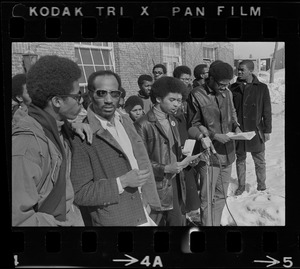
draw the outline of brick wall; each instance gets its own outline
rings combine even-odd
[[[188,66],[191,70],[193,76],[193,71],[195,67],[199,64],[203,63],[203,47],[201,42],[188,42],[186,43],[185,44],[186,56],[184,60],[183,58],[183,64]]]
[[[47,55],[56,55],[69,58],[75,61],[75,56],[74,43],[70,42],[52,42],[54,43],[46,42],[34,42],[28,43],[16,42],[12,44],[12,76],[18,73],[22,73],[24,72],[22,64],[22,55],[28,50],[30,50],[37,54],[39,57]]]
[[[114,52],[116,72],[120,75],[124,89],[127,91],[127,98],[131,95],[135,95],[139,89],[137,82],[138,77],[142,74],[147,74],[151,75],[153,66],[158,63],[162,63],[163,59],[162,50],[162,43],[156,42],[119,42],[114,44]],[[74,42],[37,42],[25,43],[17,42],[12,44],[12,75],[24,72],[22,64],[22,54],[29,50],[33,51],[40,56],[47,55],[57,55],[69,58],[76,61],[75,57]],[[203,42],[183,42],[182,45],[182,64],[190,67],[192,71],[196,65],[203,63]],[[205,44],[217,48],[217,59],[225,61],[232,65],[234,64],[233,51],[233,45],[228,42],[205,42]]]
[[[114,52],[116,64],[116,72],[120,75],[122,82],[123,88],[127,91],[126,98],[131,95],[135,95],[139,89],[137,82],[138,77],[143,74],[147,74],[152,75],[152,69],[155,64],[162,62],[162,54],[161,43],[139,42],[130,43],[126,42],[120,42],[114,44]]]
[[[221,60],[226,62],[233,66],[234,66],[234,55],[233,44],[232,44],[228,42],[187,42],[184,44],[185,50],[185,57],[183,57],[183,65],[186,65],[191,68],[193,74],[193,72],[194,68],[199,64],[205,63],[203,61],[203,46],[208,46],[214,48],[216,48],[216,58],[217,60]]]

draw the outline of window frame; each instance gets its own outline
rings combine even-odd
[[[102,66],[98,64],[95,64],[92,51],[90,50],[100,50],[100,53],[102,60],[105,71],[107,66],[112,66],[114,73],[116,69],[116,67],[114,53],[114,49],[113,42],[105,42],[108,43],[108,46],[100,45],[94,45],[93,43],[95,42],[90,42],[91,44],[81,44],[81,42],[78,42],[74,43],[74,44],[74,50],[75,52],[77,48],[80,57],[81,58],[76,60],[78,60],[77,64],[82,68],[84,80],[87,82],[83,83],[79,83],[80,88],[83,88],[85,93],[86,91],[88,77],[85,71],[86,71],[84,67],[85,66],[90,66],[94,68],[94,70],[96,70],[96,66]],[[83,64],[82,57],[82,55],[80,49],[89,49],[92,61],[92,64]],[[103,54],[101,50],[107,50],[110,55],[112,64],[108,65],[105,63]],[[102,42],[100,43],[105,43],[103,42]],[[81,63],[78,62],[80,61]]]
[[[203,61],[206,63],[211,63],[215,61],[216,60],[217,52],[217,48],[215,47],[208,47],[204,46],[203,49]],[[212,58],[208,57],[204,57],[206,56],[209,56],[210,53],[207,54],[209,55],[205,55],[204,50],[211,50],[212,52]]]
[[[174,65],[178,66],[182,65],[182,46],[181,42],[163,42],[162,44],[163,63],[166,67],[168,76],[172,76],[174,74],[172,74],[175,68]],[[177,50],[176,44],[180,45],[179,46],[179,54],[176,54],[176,50]],[[168,48],[167,49],[168,53],[166,53],[165,45],[166,46],[167,44]],[[170,50],[172,44],[172,49],[174,53],[170,53]],[[178,60],[176,63],[174,60],[176,57]]]

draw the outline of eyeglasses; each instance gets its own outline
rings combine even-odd
[[[122,94],[121,91],[115,90],[110,91],[104,90],[99,90],[101,89],[93,91],[95,94],[95,98],[98,99],[104,98],[107,96],[108,92],[112,98],[119,98],[121,95]]]
[[[156,75],[162,75],[163,73],[159,71],[154,71],[153,74]]]
[[[82,96],[82,92],[81,94],[80,90],[78,94],[70,94],[58,95],[56,96],[65,97],[70,97],[77,101],[77,103],[80,103]]]

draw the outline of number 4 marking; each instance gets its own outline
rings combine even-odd
[[[155,266],[163,267],[163,266],[160,256],[156,256],[153,263],[152,267],[157,267]],[[148,267],[152,265],[151,264],[149,260],[149,256],[145,256],[143,260],[139,263],[142,265],[144,265]]]
[[[147,267],[151,265],[151,263],[149,261],[149,256],[145,256],[145,258],[139,263],[142,265],[146,265]]]
[[[291,261],[292,257],[283,257],[283,264],[284,262],[283,266],[286,268],[289,268],[293,266],[293,262]],[[284,264],[287,263],[287,265]]]

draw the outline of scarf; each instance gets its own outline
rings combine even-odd
[[[50,139],[60,152],[62,156],[62,161],[60,169],[57,180],[51,191],[42,204],[37,209],[37,211],[46,213],[54,216],[56,220],[62,221],[66,221],[66,167],[67,169],[66,156],[65,151],[60,139],[57,125],[56,121],[50,114],[36,106],[31,103],[28,110],[28,114],[41,124],[46,136]],[[62,134],[64,134],[64,130],[68,127],[64,124],[62,127]]]

